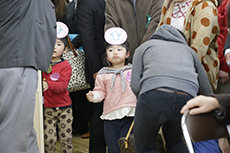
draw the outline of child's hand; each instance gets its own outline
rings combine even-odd
[[[230,53],[227,53],[225,56],[226,62],[229,67],[230,67]]]
[[[46,91],[48,89],[48,85],[47,81],[43,80],[43,91]]]
[[[94,100],[94,93],[91,91],[89,91],[86,95],[87,99],[91,102],[95,101]]]

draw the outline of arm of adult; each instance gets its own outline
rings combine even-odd
[[[222,116],[217,116],[218,119],[227,124],[229,124],[230,122],[230,94],[216,94],[215,96],[217,100],[218,100],[220,105],[221,105],[221,107],[223,114]]]
[[[114,0],[108,0],[106,1],[105,16],[105,29],[104,29],[105,31],[110,28],[113,27],[119,27],[121,26],[119,22],[119,17],[118,17],[114,2]]]
[[[90,76],[93,78],[93,74],[94,74],[99,71],[102,66],[103,66],[102,61],[101,53],[104,52],[103,47],[100,46],[104,46],[104,43],[103,38],[101,44],[98,43],[97,36],[98,33],[95,31],[97,30],[96,26],[98,26],[95,22],[96,19],[95,19],[98,14],[97,13],[94,9],[91,3],[93,3],[89,0],[80,0],[77,7],[77,15],[76,13],[77,21],[77,25],[79,33],[81,37],[83,49],[84,49],[86,57],[86,61],[87,71],[88,71]]]
[[[192,115],[209,112],[216,109],[219,109],[221,113],[221,115],[217,115],[216,118],[226,124],[229,124],[230,122],[230,94],[215,94],[215,97],[204,96],[202,95],[196,97],[190,100],[186,103],[181,110],[181,112],[182,114],[187,111]]]
[[[139,47],[135,50],[135,51],[133,59],[132,68],[132,72],[131,81],[130,85],[133,92],[136,96],[138,96],[141,89],[141,85],[140,82],[142,77],[143,65],[143,52],[144,48],[141,46]]]
[[[195,67],[196,71],[198,74],[199,91],[198,95],[199,94],[208,96],[213,95],[213,91],[208,79],[208,78],[203,66],[197,57],[197,55],[192,49],[191,53],[193,54]]]
[[[160,20],[161,14],[161,9],[163,5],[164,1],[165,0],[152,0],[152,4],[150,5],[152,5],[150,14],[149,14],[151,18],[150,22],[149,23],[146,27],[145,33],[143,37],[142,42],[143,43],[148,40],[149,40],[152,35],[156,30],[157,27]]]
[[[189,111],[190,114],[193,115],[204,113],[206,113],[212,111],[212,110],[220,108],[220,106],[218,100],[216,98],[207,96],[199,95],[201,96],[198,96],[189,100],[186,104],[187,105],[184,105],[180,112],[183,114],[184,112]]]

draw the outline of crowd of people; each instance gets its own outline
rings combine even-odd
[[[0,60],[0,152],[7,153],[40,153],[37,145],[36,134],[33,128],[33,118],[38,76],[37,71],[41,69],[44,101],[44,148],[46,153],[56,153],[56,142],[60,141],[61,152],[73,153],[72,136],[80,133],[82,138],[89,138],[89,153],[121,153],[118,143],[118,138],[125,137],[133,121],[134,123],[133,133],[135,140],[136,153],[157,153],[156,146],[157,133],[162,129],[162,137],[165,142],[165,151],[169,153],[188,153],[181,127],[181,116],[187,111],[192,115],[208,112],[215,110],[221,113],[215,118],[224,124],[230,124],[230,82],[229,78],[230,68],[230,38],[229,34],[230,22],[230,0],[70,0],[30,0],[26,1],[18,0],[2,0],[0,6],[0,45],[2,46]],[[62,56],[71,46],[76,49],[81,47],[85,54],[85,77],[91,87],[88,89],[72,92],[67,89],[72,73],[71,65]],[[196,153],[230,153],[229,138],[221,138],[192,143]],[[70,41],[69,34],[78,34],[75,38]]]

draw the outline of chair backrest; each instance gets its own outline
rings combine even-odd
[[[187,112],[185,112],[182,117],[181,124],[185,140],[187,145],[190,152],[190,153],[194,153],[193,147],[192,146],[192,142],[205,141],[205,140],[222,138],[223,137],[228,137],[229,135],[227,128],[227,126],[221,123],[214,117],[213,117],[212,113],[207,113],[196,115],[191,115]]]

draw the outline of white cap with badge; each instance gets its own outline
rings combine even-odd
[[[57,28],[56,27],[57,31],[57,38],[60,39],[66,37],[69,31],[68,27],[63,23],[61,22],[56,22]]]
[[[104,37],[106,42],[111,45],[121,45],[126,42],[127,38],[127,34],[125,30],[119,27],[114,27],[107,29],[105,32]]]

